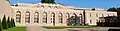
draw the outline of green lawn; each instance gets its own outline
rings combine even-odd
[[[2,31],[27,31],[26,28],[27,27],[15,27],[13,28],[9,28]]]
[[[59,29],[70,28],[89,28],[98,27],[100,26],[43,26],[44,28],[51,29]]]

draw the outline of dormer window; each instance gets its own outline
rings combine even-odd
[[[51,8],[51,6],[47,6],[50,8]]]
[[[56,5],[55,8],[58,8]]]
[[[44,8],[44,5],[41,5],[42,8]]]

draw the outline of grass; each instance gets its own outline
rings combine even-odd
[[[100,27],[98,26],[43,26],[44,28],[51,29],[59,29],[70,28],[89,28]]]
[[[20,27],[9,28],[2,31],[27,31],[26,28],[27,27],[22,27],[18,26]]]

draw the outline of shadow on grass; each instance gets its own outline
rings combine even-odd
[[[20,26],[19,27],[9,28],[2,31],[27,31],[25,25],[24,27]]]
[[[90,28],[99,27],[101,26],[41,26],[48,29],[59,29],[70,28]]]

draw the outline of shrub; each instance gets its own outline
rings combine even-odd
[[[1,22],[1,19],[0,21],[0,31],[2,31],[3,30]]]
[[[9,16],[7,22],[8,28],[11,28],[11,24]]]
[[[2,21],[2,23],[3,29],[7,29],[8,28],[7,25],[5,14]]]
[[[16,27],[15,24],[14,19],[12,19],[11,22],[12,27]]]
[[[13,26],[16,27],[15,24],[14,18],[13,20]]]

